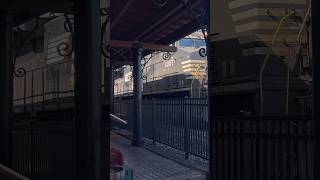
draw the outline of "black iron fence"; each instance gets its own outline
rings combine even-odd
[[[35,114],[25,113],[15,115],[15,121],[12,136],[12,168],[16,171],[33,180],[71,180],[75,178],[75,161],[74,157],[75,153],[74,138],[74,124],[72,120],[74,119],[74,113],[73,109],[65,109],[62,110],[39,112]],[[110,180],[133,180],[133,177],[140,176],[135,173],[131,167],[125,166],[119,171],[119,168],[110,168]]]
[[[308,116],[235,116],[233,117],[215,117],[212,122],[214,122],[214,130],[211,135],[213,146],[213,152],[214,157],[212,160],[215,166],[214,179],[223,180],[313,180],[313,173],[312,118]],[[143,137],[152,140],[154,144],[159,143],[184,151],[186,158],[191,154],[207,159],[209,155],[209,142],[207,108],[207,99],[144,99],[142,107],[143,112],[142,125]],[[128,125],[127,130],[132,131],[132,100],[128,99],[126,100],[116,99],[114,107],[115,114],[128,121]]]
[[[313,158],[312,135],[312,121],[311,117],[293,116],[295,117],[267,117],[245,116],[243,117],[220,117],[215,119],[214,130],[213,134],[214,160],[215,170],[213,174],[215,179],[224,180],[309,180],[313,180],[313,169],[312,162]]]
[[[190,154],[206,159],[209,159],[209,140],[208,131],[209,131],[207,111],[207,99],[144,99],[142,106],[142,129],[143,137],[152,140],[154,144],[159,143],[169,146],[182,151],[185,153],[185,157],[188,158]],[[114,114],[128,121],[128,125],[124,128],[132,132],[133,123],[132,117],[133,111],[132,113],[133,108],[132,99],[122,100],[117,98],[114,103]]]
[[[54,180],[58,179],[65,180],[73,179],[74,175],[73,153],[74,149],[73,143],[73,135],[72,120],[73,116],[72,111],[50,112],[40,113],[36,116],[32,116],[29,114],[22,114],[16,115],[12,137],[12,166],[14,170],[28,177],[33,180],[40,180],[45,179]]]
[[[63,105],[73,103],[73,101],[66,102],[67,97],[74,97],[74,82],[72,69],[73,65],[73,61],[67,60],[55,64],[47,65],[39,67],[29,70],[21,77],[14,77],[14,103],[16,111],[21,112],[43,111],[47,110],[58,109]],[[61,100],[63,97],[63,101]]]

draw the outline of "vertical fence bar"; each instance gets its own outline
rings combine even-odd
[[[225,165],[226,174],[225,178],[228,180],[231,180],[231,177],[230,176],[232,172],[231,169],[231,155],[230,157],[231,153],[230,154],[231,150],[231,147],[230,142],[231,138],[232,137],[228,136],[226,138],[226,154],[225,158],[226,166]],[[226,123],[225,128],[226,133],[229,134],[230,134],[230,124],[232,120],[229,120],[224,123]]]
[[[189,122],[190,117],[190,113],[188,113],[189,109],[187,107],[187,100],[189,99],[185,99],[184,104],[184,112],[185,116],[184,133],[184,147],[185,155],[185,159],[188,159],[189,158],[189,154],[190,142],[189,143],[190,137],[190,131],[189,127],[190,121]]]
[[[244,160],[243,155],[244,157],[244,152],[243,147],[244,149],[243,140],[244,138],[243,137],[239,136],[239,161],[241,161],[237,164],[239,164],[238,168],[239,166],[239,174],[240,180],[244,180],[244,174],[247,174],[244,171]],[[240,120],[239,123],[239,135],[240,135],[243,133],[243,121]],[[249,179],[251,179],[250,177]]]
[[[56,93],[57,95],[56,94],[57,98],[57,108],[60,109],[60,77],[59,68],[57,68],[56,81],[57,86],[56,87]]]
[[[200,98],[198,104],[199,108],[198,106],[199,115],[200,119],[198,120],[200,121],[199,125],[199,129],[200,139],[201,145],[200,150],[201,156],[205,157],[205,150],[204,148],[205,146],[203,132],[204,117],[203,115],[204,113],[202,107],[202,101]]]
[[[282,179],[286,179],[286,164],[285,160],[286,158],[285,153],[286,155],[285,148],[285,138],[280,138],[280,161],[281,165],[280,166]],[[286,135],[285,130],[285,123],[281,122],[281,135],[284,136]]]
[[[288,173],[290,178],[290,180],[294,180],[294,174],[295,176],[294,172],[295,173],[293,170],[293,167],[295,167],[294,160],[294,151],[293,153],[294,147],[294,141],[299,139],[293,139],[293,137],[294,137],[292,132],[293,132],[292,130],[293,126],[292,126],[293,124],[291,123],[294,123],[294,119],[289,120],[288,118],[288,137],[289,137],[287,141],[288,141],[287,144],[288,147],[289,161]]]
[[[163,126],[162,119],[162,110],[161,112],[162,107],[163,106],[161,106],[159,101],[156,102],[157,108],[157,113],[158,121],[157,119],[158,133],[158,141],[161,143],[163,143],[162,136],[163,138],[162,133]]]
[[[177,148],[176,143],[177,131],[176,133],[175,127],[176,121],[175,117],[175,113],[173,113],[175,109],[174,110],[175,105],[174,107],[174,101],[173,99],[169,100],[171,101],[171,105],[170,112],[169,112],[171,115],[170,123],[171,125],[170,124],[171,128],[171,133],[172,133],[171,137],[172,141],[171,142],[174,146],[174,148]]]
[[[309,119],[305,119],[307,120],[298,121],[298,124],[296,129],[295,130],[298,135],[299,136],[303,137],[297,141],[296,150],[298,155],[297,158],[297,166],[298,170],[297,175],[298,179],[303,179],[303,177],[305,172],[304,168],[305,166],[304,161],[303,146],[305,140],[307,143],[309,138],[308,135],[303,133],[303,124],[309,122]]]
[[[259,133],[260,135],[264,135],[262,136],[261,137],[261,151],[262,149],[261,156],[261,180],[266,180],[267,174],[266,175],[267,169],[267,148],[268,148],[266,144],[267,143],[268,135],[266,133],[266,120],[263,118],[261,122],[261,129]]]
[[[225,158],[226,160],[226,153],[225,151],[226,147],[225,149],[226,142],[225,131],[226,133],[225,129],[225,125],[226,121],[222,121],[220,122],[221,124],[221,153],[220,159],[221,163],[221,176],[222,178],[220,179],[225,180],[226,178],[224,177],[227,177],[227,172],[228,174],[226,167],[226,163],[227,165]]]
[[[34,133],[33,129],[34,129],[33,125],[33,121],[31,121],[30,124],[30,150],[29,154],[30,158],[29,157],[30,165],[29,163],[30,167],[30,168],[29,172],[30,170],[31,179],[34,179],[34,167],[35,163],[34,158]]]
[[[261,154],[262,156],[261,151],[261,138],[257,137],[255,138],[256,140],[256,158],[254,162],[255,162],[256,172],[256,179],[261,179],[261,173],[262,175],[261,170],[262,170],[261,167]],[[259,121],[254,123],[256,123],[255,129],[256,128],[254,133],[259,133],[260,129],[260,121],[262,120],[257,120]],[[252,164],[252,168],[254,167]]]
[[[154,82],[155,78],[154,74],[155,70],[155,66],[154,68],[155,64],[151,65],[153,66],[153,70],[152,73],[153,71],[152,75],[153,73],[153,78],[152,78]]]
[[[280,165],[281,167],[281,158],[280,160],[281,154],[281,138],[277,138],[275,144],[275,171],[274,169],[275,173],[275,180],[277,180],[281,179],[280,176],[281,170]],[[275,134],[280,136],[281,134],[281,126],[282,122],[275,121],[274,128],[275,129],[274,132]]]
[[[168,109],[167,108],[168,116],[168,122],[167,120],[168,125],[168,129],[169,139],[168,143],[173,145],[171,146],[174,147],[173,140],[172,142],[174,133],[172,130],[172,113],[170,113],[172,107],[171,104],[171,99],[167,99],[169,100],[165,100],[167,101],[167,105],[166,105]]]
[[[32,69],[31,74],[31,111],[33,114],[34,110],[34,72]]]
[[[177,126],[179,141],[179,148],[182,149],[183,149],[183,140],[182,142],[183,137],[182,118],[182,112],[181,103],[181,99],[177,99],[176,104],[177,102],[177,117],[178,121],[177,122]]]
[[[42,110],[45,111],[45,98],[46,100],[45,95],[45,69],[46,68],[42,67]]]
[[[269,180],[270,175],[270,171],[271,167],[269,166],[270,162],[270,146],[269,142],[272,141],[272,137],[271,139],[269,132],[268,131],[269,123],[269,119],[266,119],[264,122],[264,128],[263,133],[266,134],[265,140],[264,143],[264,149],[265,153],[263,154],[265,155],[264,158],[264,178],[265,180]]]
[[[194,141],[192,140],[197,139],[198,139],[197,127],[197,123],[194,119],[194,116],[193,116],[196,112],[197,111],[196,106],[193,108],[192,109],[194,99],[190,99],[190,105],[189,103],[190,107],[189,106],[190,114],[190,149],[191,153],[197,153],[198,149],[197,144],[196,145]],[[196,143],[198,143],[197,141]]]
[[[24,78],[23,76],[24,80],[23,78],[24,82],[23,89],[23,110],[25,114],[26,112],[26,93],[27,89],[26,85],[27,87],[27,82],[26,77],[27,79],[27,74],[25,74]]]
[[[156,141],[161,142],[160,137],[160,133],[161,125],[159,116],[159,112],[158,101],[157,99],[154,99],[154,108],[157,110],[154,112],[156,119],[155,118],[156,132]]]
[[[294,143],[294,151],[297,156],[296,159],[296,166],[297,172],[296,176],[298,180],[300,177],[300,154],[299,149],[300,139],[297,139]],[[300,122],[302,122],[298,119],[294,128],[293,129],[293,134],[297,136],[301,136],[300,132],[299,134],[299,130]]]
[[[154,117],[155,117],[154,110],[154,99],[151,99],[151,110],[152,108],[151,112],[152,110],[152,115],[151,119],[152,123],[152,137],[153,145],[156,145],[155,132],[156,130],[155,127],[156,129],[155,124],[154,120],[155,122]]]
[[[170,114],[168,113],[166,113],[166,127],[167,133],[166,131],[167,136],[167,140],[166,141],[169,146],[170,144],[171,139],[170,124]],[[170,104],[169,100],[165,100],[164,103],[165,101],[164,105],[166,108],[165,107],[166,111],[164,112],[168,112],[170,108],[170,106],[169,108]]]
[[[177,144],[179,149],[183,149],[180,147],[182,147],[181,140],[182,139],[181,136],[181,114],[180,103],[180,99],[177,99],[175,102],[176,106],[174,107],[176,107],[175,112],[176,110],[176,124],[177,136],[178,140]]]
[[[258,179],[258,169],[257,165],[258,157],[258,151],[259,149],[257,143],[258,145],[258,140],[256,136],[252,136],[254,137],[250,137],[249,140],[251,140],[251,147],[250,152],[252,154],[250,157],[250,169],[246,169],[246,173],[244,175],[245,178],[250,172],[250,176],[251,174],[250,180],[253,180]],[[249,132],[253,134],[257,132],[256,129],[257,129],[255,123],[259,123],[252,120],[251,120],[247,122],[250,123],[250,127]],[[244,131],[245,132],[246,132],[245,128]],[[244,141],[245,143],[245,138]],[[245,153],[247,154],[246,151]]]
[[[220,176],[220,168],[219,168],[220,163],[220,159],[219,142],[219,133],[218,128],[219,118],[216,118],[214,122],[212,122],[213,132],[212,132],[214,139],[213,138],[214,144],[212,141],[212,147],[216,147],[210,152],[215,154],[215,158],[210,159],[212,162],[212,167],[214,171],[214,173],[212,173],[212,177],[214,177],[218,180]]]
[[[205,114],[205,120],[206,118],[205,128],[206,132],[205,130],[206,141],[206,145],[207,159],[208,157],[209,161],[213,161],[214,160],[210,160],[210,144],[213,143],[209,141],[211,141],[211,136],[213,136],[213,131],[212,133],[209,126],[210,124],[209,113],[208,106],[209,108],[208,103],[208,99],[206,99],[205,102],[205,108],[204,106]]]

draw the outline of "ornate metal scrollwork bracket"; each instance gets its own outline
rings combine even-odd
[[[69,18],[68,14],[64,14],[65,19],[64,26],[65,31],[71,34],[71,43],[66,42],[62,42],[57,45],[57,51],[60,56],[66,57],[71,56],[74,51],[74,26],[71,21],[70,16]]]
[[[73,51],[73,46],[66,42],[61,42],[63,43],[59,43],[57,47],[57,51],[60,56],[62,56],[66,57],[72,55]]]
[[[173,55],[169,52],[164,52],[162,55],[162,59],[165,61],[171,60],[172,56]]]
[[[192,1],[188,0],[180,0],[181,2],[190,13],[196,21],[200,28],[203,34],[206,45],[206,48],[200,48],[199,50],[199,54],[201,57],[205,57],[209,54],[208,53],[207,49],[209,41],[207,26],[209,26],[204,22],[207,22],[208,15],[205,12],[207,11],[203,11],[203,13],[200,17],[200,18],[197,16],[192,7]]]
[[[74,51],[74,27],[70,18],[67,14],[64,14],[65,19],[64,26],[65,31],[71,33],[71,43],[63,42],[59,43],[57,47],[57,51],[60,56],[71,56]],[[103,56],[103,57],[108,59],[110,58],[111,46],[110,44],[105,42],[106,33],[107,26],[110,25],[110,7],[106,8],[102,8],[100,9],[100,13],[101,17],[106,17],[102,24],[101,31],[101,52]]]
[[[23,77],[25,76],[27,72],[25,68],[23,67],[16,68],[17,61],[18,57],[26,43],[30,40],[31,35],[28,35],[33,33],[38,30],[41,25],[40,24],[39,18],[36,18],[35,20],[35,24],[33,28],[29,30],[21,29],[20,26],[12,26],[12,29],[14,33],[14,38],[12,39],[13,43],[11,43],[17,45],[12,48],[16,50],[13,55],[13,75],[16,77]],[[19,33],[23,33],[28,34],[24,37],[23,37],[19,44],[15,44],[15,42]]]
[[[15,77],[24,77],[26,74],[26,69],[22,67],[18,67],[20,68],[14,69],[14,73],[13,71]]]
[[[20,43],[18,47],[14,48],[15,49],[17,50],[14,52],[13,59],[13,75],[16,77],[24,77],[26,74],[26,69],[23,67],[16,68],[17,61],[18,55],[19,57],[20,52],[25,44],[27,40],[27,38],[25,39]]]
[[[142,74],[142,80],[147,80],[147,75],[146,74]]]
[[[108,26],[109,25],[110,25],[111,12],[111,8],[109,7],[107,8],[102,8],[100,11],[101,16],[104,17],[105,17],[105,19],[102,24],[101,31],[101,52],[104,58],[110,59],[111,47],[110,43],[109,42],[105,42],[106,34],[107,33],[106,30]]]

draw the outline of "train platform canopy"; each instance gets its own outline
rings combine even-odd
[[[160,45],[167,45],[171,44],[193,32],[199,29],[199,25],[191,13],[181,0],[166,0],[168,1],[160,0],[111,0],[111,36],[113,51],[111,51],[111,58],[120,61],[126,60],[122,57],[130,57],[130,51],[124,49],[127,48],[120,45],[121,43],[112,43],[118,41],[133,42],[139,42],[153,45],[149,45],[150,49],[146,48],[146,50],[174,51],[176,49]],[[203,14],[203,0],[191,0],[190,7],[198,18]]]
[[[111,8],[111,60],[126,63],[126,61],[130,61],[131,53],[130,48],[135,42],[144,43],[145,51],[176,51],[175,47],[169,45],[195,31],[199,29],[199,25],[194,17],[194,16],[201,17],[204,11],[204,0],[192,0],[187,3],[189,8],[187,8],[183,2],[187,2],[184,0],[110,0]],[[9,5],[10,12],[20,14],[15,18],[18,24],[37,14],[37,15],[49,12],[72,12],[73,5],[73,1],[69,0],[34,0],[28,1],[12,0]],[[33,15],[29,13],[33,11]],[[190,11],[191,8],[193,12]]]

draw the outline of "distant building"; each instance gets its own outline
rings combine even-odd
[[[211,46],[215,48],[210,52],[213,56],[214,62],[214,87],[211,91],[215,97],[213,105],[217,115],[237,115],[244,111],[248,111],[255,115],[294,115],[306,113],[300,106],[300,101],[303,102],[304,97],[311,95],[310,91],[311,72],[309,50],[309,39],[308,32],[310,28],[308,24],[303,22],[309,21],[308,8],[308,1],[304,0],[298,1],[284,0],[282,1],[214,1],[212,6],[213,17],[211,30],[218,35],[211,38]]]

